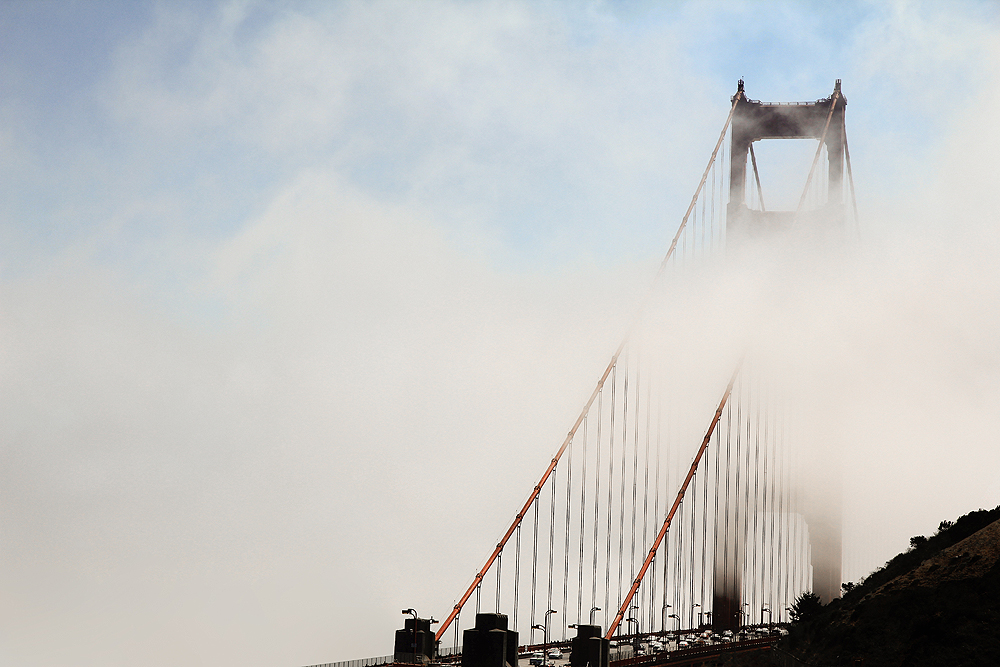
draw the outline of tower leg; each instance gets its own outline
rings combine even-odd
[[[738,534],[738,530],[730,530],[716,532],[714,580],[713,588],[712,629],[719,632],[727,630],[737,631],[741,624],[740,614],[742,607],[742,572],[745,547],[743,535]],[[737,512],[726,521],[725,517],[719,517],[718,526],[728,525],[732,528],[740,526]]]

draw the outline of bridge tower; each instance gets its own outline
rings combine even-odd
[[[846,106],[839,78],[830,97],[807,103],[764,103],[746,98],[742,79],[732,100],[734,105],[731,134],[729,197],[726,222],[727,245],[738,250],[747,241],[810,231],[829,239],[829,233],[845,227],[843,186],[845,147],[844,113]],[[747,202],[748,158],[752,158],[753,176],[759,189],[759,180],[752,144],[762,139],[814,138],[827,148],[827,200],[811,210],[803,210],[805,191],[795,211],[779,211],[750,208]],[[803,511],[809,534],[814,591],[824,603],[840,596],[842,545],[842,520],[839,502],[830,502],[839,497],[839,476],[829,472],[837,470],[834,452],[820,452],[815,465],[825,474],[816,476],[815,501],[806,505]],[[742,560],[745,549],[742,539],[728,533],[718,533],[716,540],[716,558],[713,601],[713,625],[720,629],[735,629],[741,625],[740,613],[743,608],[741,568],[731,564]],[[722,554],[729,554],[728,565]]]
[[[821,225],[830,227],[843,226],[845,222],[843,195],[845,140],[844,113],[847,101],[841,93],[841,82],[838,78],[831,97],[807,103],[764,103],[745,97],[743,80],[739,82],[737,95],[733,97],[734,108],[731,136],[729,199],[727,210],[727,242],[738,244],[747,238],[756,238],[777,232],[788,232],[793,226],[814,227]],[[828,201],[813,211],[804,211],[801,199],[796,211],[770,211],[749,208],[747,204],[747,161],[754,142],[769,139],[803,139],[814,138],[824,143],[827,149]],[[754,159],[754,173],[756,177],[756,164]]]

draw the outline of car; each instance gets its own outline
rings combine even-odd
[[[560,649],[556,647],[548,649],[547,654],[548,658],[553,659],[562,659],[563,655]]]
[[[528,659],[530,665],[535,666],[541,666],[544,662],[544,657],[542,652],[535,651],[537,652],[530,652],[525,655]]]
[[[678,648],[681,649],[685,649],[690,647],[690,645],[688,641],[683,639],[678,642]]]

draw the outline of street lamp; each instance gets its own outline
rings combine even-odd
[[[627,623],[635,623],[635,632],[632,636],[632,646],[633,656],[635,651],[639,648],[639,622],[630,616],[624,620]]]
[[[417,663],[417,623],[418,615],[415,609],[411,608],[401,610],[401,614],[412,614],[414,620],[412,644],[413,661]]]
[[[601,608],[596,606],[591,608],[590,613],[590,624],[594,626],[594,615],[596,611],[601,611]]]
[[[545,630],[545,626],[540,624],[531,625],[530,629],[535,630],[543,630],[543,662],[545,659],[545,645],[544,647],[545,636],[544,632]]]
[[[673,618],[677,620],[677,627],[675,631],[675,634],[679,634],[679,630],[680,620],[679,616],[676,614],[670,614],[669,613],[668,618]]]
[[[548,609],[544,615],[544,624],[542,628],[543,632],[543,664],[547,666],[548,651],[547,647],[548,639],[548,634],[549,618],[551,614],[557,613],[556,610]]]

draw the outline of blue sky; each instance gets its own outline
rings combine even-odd
[[[21,664],[309,664],[387,653],[401,606],[447,607],[509,512],[484,527],[468,518],[521,500],[521,481],[547,460],[601,369],[674,232],[727,114],[739,77],[751,97],[768,101],[815,100],[843,80],[865,251],[813,293],[781,285],[793,315],[772,322],[774,337],[801,351],[816,343],[815,375],[836,370],[826,389],[854,410],[848,431],[884,437],[867,470],[900,478],[884,492],[904,508],[885,529],[887,549],[973,508],[1000,504],[995,443],[1000,292],[996,267],[1000,12],[995,2],[363,3],[1,2],[0,30],[0,388],[8,413],[0,429],[0,661]],[[427,521],[429,545],[468,522],[469,537],[443,566],[425,552],[404,565],[391,557],[393,532],[420,518],[396,510],[418,495],[431,507],[468,499],[448,522]],[[504,482],[482,490],[460,472],[489,465]],[[932,504],[918,491],[931,482],[946,488]],[[944,454],[937,443],[964,442],[961,453]]]
[[[493,237],[488,261],[528,270],[594,255],[606,262],[662,239],[693,181],[692,168],[704,155],[738,77],[746,77],[749,95],[767,100],[805,100],[828,95],[835,77],[845,81],[860,170],[873,166],[872,197],[894,196],[910,184],[893,179],[894,172],[927,178],[895,163],[902,157],[932,160],[950,122],[980,91],[991,69],[964,66],[982,58],[997,20],[993,3],[969,3],[942,8],[920,3],[792,3],[767,3],[590,4],[585,11],[566,3],[408,7],[271,3],[218,7],[198,3],[8,4],[3,19],[8,161],[6,235],[19,256],[45,258],[68,243],[89,240],[128,271],[153,270],[132,261],[144,242],[220,241],[258,214],[275,191],[305,169],[333,169],[355,188],[397,201],[416,200],[438,210],[451,203],[472,207],[485,218],[472,237]],[[610,163],[609,150],[631,151],[634,142],[650,148],[632,174]],[[467,242],[468,223],[440,216],[447,233]],[[111,220],[121,221],[109,240],[94,240]],[[308,31],[296,48],[282,41],[294,30]],[[880,157],[869,158],[869,134],[880,137]],[[475,27],[469,37],[448,29],[448,23]],[[613,212],[622,210],[632,221],[621,229]],[[272,99],[266,89],[279,80],[281,99]],[[132,211],[137,197],[166,207],[143,205]],[[27,261],[7,257],[7,271]],[[425,65],[415,77],[408,66]]]

